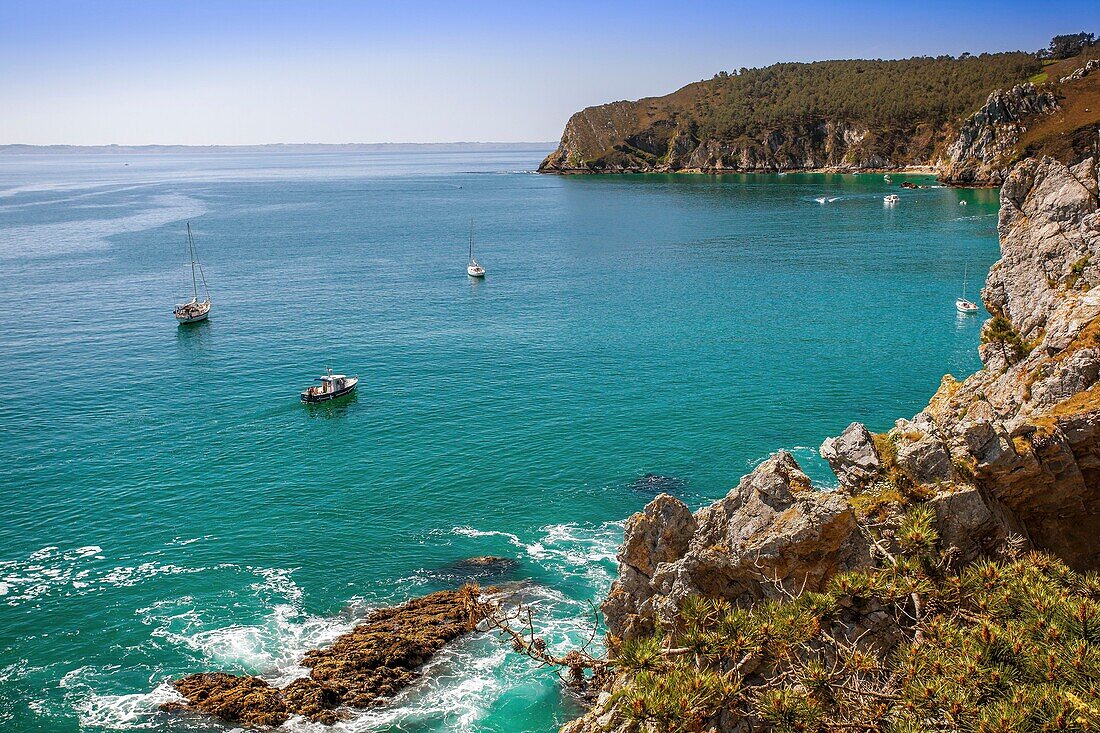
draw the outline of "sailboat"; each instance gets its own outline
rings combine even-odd
[[[967,287],[967,268],[964,263],[964,279],[962,295],[955,301],[956,308],[960,313],[967,314],[975,314],[979,311],[977,304],[965,298]]]
[[[473,221],[471,220],[470,232],[469,255],[470,259],[467,268],[467,272],[470,277],[481,278],[485,277],[485,268],[479,264],[474,257],[473,250],[474,233],[473,230]]]
[[[174,311],[177,321],[181,323],[191,323],[207,319],[211,308],[211,302],[204,275],[201,265],[196,258],[193,242],[193,238],[189,222],[187,222],[187,236],[191,265],[193,285],[193,298],[187,303],[176,305]],[[205,299],[201,301],[198,298],[196,268],[198,275],[203,280],[204,286]]]

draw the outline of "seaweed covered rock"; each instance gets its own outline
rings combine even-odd
[[[328,648],[309,651],[300,664],[311,669],[309,677],[299,679],[280,689],[255,676],[226,674],[221,672],[192,674],[172,683],[185,701],[166,704],[165,709],[203,712],[230,722],[251,726],[278,726],[295,716],[330,725],[339,720],[338,707],[367,708],[381,704],[419,677],[418,668],[449,642],[473,629],[480,617],[479,587],[466,586],[458,590],[436,592],[395,607],[376,610],[351,631],[341,636]]]

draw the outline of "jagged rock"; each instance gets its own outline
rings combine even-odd
[[[1100,280],[1095,265],[1100,264],[1100,232],[1093,216],[1098,210],[1096,165],[1092,158],[1070,168],[1050,158],[1039,160],[1030,159],[1016,166],[1006,180],[1001,193],[1001,207],[998,228],[1002,244],[1002,257],[991,269],[982,297],[991,312],[1005,316],[1023,340],[1028,341],[1040,335],[1053,313],[1064,305],[1068,279],[1076,277],[1075,284],[1093,286]],[[1088,321],[1097,314],[1093,307],[1079,318]],[[1076,274],[1073,266],[1079,263],[1081,272]],[[1066,309],[1078,313],[1078,307]],[[1066,334],[1060,334],[1063,344]]]
[[[1066,83],[1081,79],[1100,68],[1100,60],[1094,59],[1088,61],[1085,65],[1075,70],[1069,74],[1059,79],[1059,83]]]
[[[1007,90],[997,90],[991,93],[982,107],[961,125],[956,139],[946,150],[946,161],[941,167],[940,175],[943,180],[953,183],[985,185],[997,185],[1003,181],[1006,167],[1024,130],[1027,118],[1051,113],[1058,109],[1057,99],[1051,91],[1041,91],[1029,82]]]
[[[838,479],[841,487],[853,493],[866,489],[878,478],[881,468],[881,460],[875,448],[871,434],[863,424],[854,421],[839,436],[828,438],[822,443],[819,451],[822,458],[826,460]]]
[[[1100,260],[1100,180],[1091,158],[1071,167],[1050,159],[1024,161],[1009,173],[1002,192],[1000,222],[1001,258],[991,270],[983,295],[990,312],[1000,315],[1018,337],[1024,353],[1007,360],[993,344],[982,345],[984,368],[962,382],[946,376],[927,407],[910,420],[899,420],[889,436],[895,441],[897,468],[929,498],[941,544],[956,565],[999,550],[1009,536],[1020,536],[1024,545],[1050,551],[1078,571],[1100,569],[1100,287],[1100,274],[1093,263]],[[663,554],[650,575],[641,575],[623,564],[605,608],[609,629],[626,638],[674,623],[678,606],[691,594],[722,597],[744,605],[779,594],[772,577],[789,589],[816,588],[833,573],[869,562],[867,549],[845,494],[798,490],[804,477],[790,455],[780,453],[762,464],[724,498],[694,514],[696,525],[685,553],[671,561]],[[864,428],[854,423],[840,436],[826,441],[821,450],[846,488],[865,479],[873,465]],[[885,650],[891,648],[891,621],[869,609],[847,608],[845,632]],[[608,695],[599,712],[570,725],[570,733],[631,730]],[[720,731],[746,730],[745,721],[721,720]],[[683,544],[685,506],[670,514],[679,517],[678,546]],[[650,505],[647,522],[660,526],[662,512]],[[875,452],[880,472],[886,458]]]
[[[1100,475],[1096,470],[1100,400],[1094,397],[1100,369],[1100,297],[1094,288],[1100,277],[1092,262],[1100,260],[1100,236],[1097,167],[1091,158],[1071,167],[1048,158],[1024,161],[1011,171],[1002,189],[1000,222],[1001,258],[991,269],[983,295],[990,311],[1003,317],[1027,352],[1017,359],[1004,360],[997,344],[985,344],[981,352],[986,367],[962,383],[935,415],[935,428],[951,452],[951,464],[972,466],[972,479],[992,516],[1002,525],[1000,533],[1021,533],[1033,546],[1054,552],[1074,568],[1087,569],[1100,565]]]
[[[337,721],[339,707],[367,708],[381,704],[417,678],[417,669],[450,641],[473,629],[477,618],[477,586],[467,586],[459,590],[437,592],[392,608],[379,609],[371,613],[366,621],[340,637],[330,647],[308,652],[300,664],[311,669],[309,677],[296,680],[283,689],[273,687],[260,678],[215,672],[189,675],[172,683],[186,701],[165,704],[164,709],[204,712],[230,722],[253,726],[279,726],[292,716],[300,715],[314,722],[331,725]]]
[[[954,548],[954,561],[956,565],[970,562],[983,554],[990,554],[997,549],[1007,536],[1008,528],[1003,517],[995,515],[977,487],[967,486],[960,489],[952,489],[939,493],[928,502],[935,512],[937,528],[940,535],[941,548],[945,549]]]
[[[680,604],[691,594],[725,598],[741,604],[782,594],[776,584],[791,589],[817,589],[836,572],[868,562],[868,548],[856,530],[855,516],[843,495],[811,491],[809,480],[789,453],[781,452],[765,461],[723,499],[691,516],[682,502],[668,496],[659,497],[628,521],[620,561],[620,575],[602,608],[609,631],[618,637],[627,639],[652,632],[658,624],[673,625]]]

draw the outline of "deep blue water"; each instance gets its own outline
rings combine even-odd
[[[946,371],[962,377],[976,369],[979,318],[957,316],[953,305],[968,267],[972,300],[996,254],[996,191],[898,190],[876,175],[546,177],[530,174],[546,150],[524,152],[0,157],[0,363],[6,380],[0,427],[0,730],[206,730],[217,725],[156,711],[173,676],[213,668],[290,679],[300,654],[347,629],[371,607],[463,582],[451,563],[473,555],[507,555],[521,562],[514,578],[531,580],[528,592],[552,641],[565,646],[586,630],[588,601],[602,597],[612,576],[622,520],[665,486],[695,506],[721,496],[770,451],[789,448],[823,487],[831,478],[815,447],[856,418],[879,430],[921,409]],[[490,638],[479,637],[452,647],[392,706],[352,717],[341,730],[547,731],[576,711],[549,671],[535,669]],[[209,323],[177,327],[170,309],[190,291],[184,224],[190,221],[215,307]],[[296,394],[327,366],[361,376],[359,394],[340,405],[307,409]],[[474,283],[464,273],[470,219],[488,278]],[[881,198],[894,190],[903,200],[887,208]]]

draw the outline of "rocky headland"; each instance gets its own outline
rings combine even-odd
[[[951,185],[1000,186],[1009,167],[1023,158],[1048,155],[1071,165],[1095,153],[1100,122],[1100,75],[1092,73],[1100,62],[1100,48],[1091,48],[1079,57],[1043,65],[1032,55],[995,54],[978,57],[780,64],[762,69],[746,69],[688,85],[666,96],[587,107],[569,118],[558,147],[538,168],[543,173],[712,173],[814,171],[850,172],[875,171],[931,172]]]
[[[1070,165],[1048,157],[1019,161],[1004,178],[998,225],[1002,257],[991,268],[981,297],[991,316],[983,326],[979,351],[983,368],[961,382],[948,374],[923,410],[880,434],[855,421],[819,449],[838,479],[835,491],[815,487],[791,454],[780,450],[743,478],[724,498],[695,511],[669,493],[661,493],[626,522],[617,578],[602,605],[609,658],[595,660],[575,652],[552,659],[537,642],[496,623],[517,649],[545,664],[570,667],[572,678],[596,700],[590,712],[563,728],[568,733],[680,731],[742,732],[805,729],[776,724],[805,693],[808,721],[832,704],[861,730],[888,709],[875,702],[917,693],[896,688],[898,678],[923,679],[959,665],[954,657],[923,668],[922,635],[953,633],[959,649],[990,649],[999,661],[1026,648],[1044,653],[1003,673],[1049,680],[1048,699],[1006,705],[996,730],[1016,730],[1012,711],[1053,708],[1052,719],[1100,723],[1094,679],[1100,680],[1100,660],[1088,647],[1100,621],[1100,577],[1071,574],[1100,570],[1100,287],[1100,175],[1095,157]],[[311,652],[301,661],[310,674],[280,689],[257,677],[216,672],[189,675],[173,683],[184,700],[165,706],[251,726],[278,726],[295,716],[323,724],[335,724],[347,710],[382,705],[419,676],[419,667],[446,644],[473,630],[495,612],[476,585],[379,610],[327,648]],[[905,700],[918,724],[952,715],[930,686]],[[959,689],[1004,689],[1001,666],[991,672],[979,666],[957,673]],[[506,558],[480,557],[461,562],[451,570],[456,576],[512,570]],[[805,680],[784,688],[775,680],[817,674],[833,698],[823,703],[804,692]],[[989,558],[1015,558],[1007,576],[1035,576],[1033,585],[1000,591],[1006,580]],[[1015,648],[997,619],[980,615],[988,605],[1011,607]],[[750,713],[728,701],[746,695],[775,708]],[[1089,698],[1054,686],[1062,679],[1093,685]],[[1045,655],[1076,629],[1083,640]],[[957,628],[935,614],[951,604]],[[957,716],[980,703],[960,699]],[[668,485],[664,477],[652,476],[643,487]],[[886,669],[884,659],[909,665]],[[948,590],[933,592],[933,579]],[[956,730],[949,721],[935,729]]]
[[[693,513],[681,500],[662,493],[627,521],[617,578],[603,607],[616,674],[610,676],[592,712],[562,729],[570,733],[660,730],[637,723],[644,715],[657,715],[662,668],[670,690],[682,668],[639,653],[639,642],[655,637],[688,645],[664,652],[665,656],[716,643],[714,627],[684,629],[685,618],[697,618],[700,599],[727,608],[760,609],[831,590],[840,606],[825,629],[838,647],[860,650],[877,659],[895,658],[907,622],[855,592],[840,593],[829,583],[843,574],[899,562],[899,517],[917,507],[942,548],[943,575],[1007,552],[1045,551],[1078,572],[1100,570],[1100,287],[1100,182],[1095,158],[1069,166],[1051,158],[1025,160],[1012,168],[1002,186],[999,225],[1001,259],[991,268],[982,296],[991,317],[983,327],[980,349],[983,369],[961,382],[947,375],[925,409],[878,435],[857,422],[820,447],[840,484],[834,492],[815,489],[790,453],[779,452],[762,463],[722,499]],[[758,649],[722,667],[729,670],[712,683],[718,689],[736,677],[742,686],[764,685],[780,666]],[[675,730],[747,731],[788,729],[725,710]],[[908,613],[920,619],[919,585],[915,585]],[[692,689],[703,699],[708,693],[706,677],[695,676]],[[642,672],[626,673],[627,659],[615,659],[615,650],[628,650],[629,662]],[[887,699],[884,686],[868,693],[867,700]],[[1097,715],[1092,703],[1083,703],[1088,721]],[[666,713],[680,703],[664,701]]]

